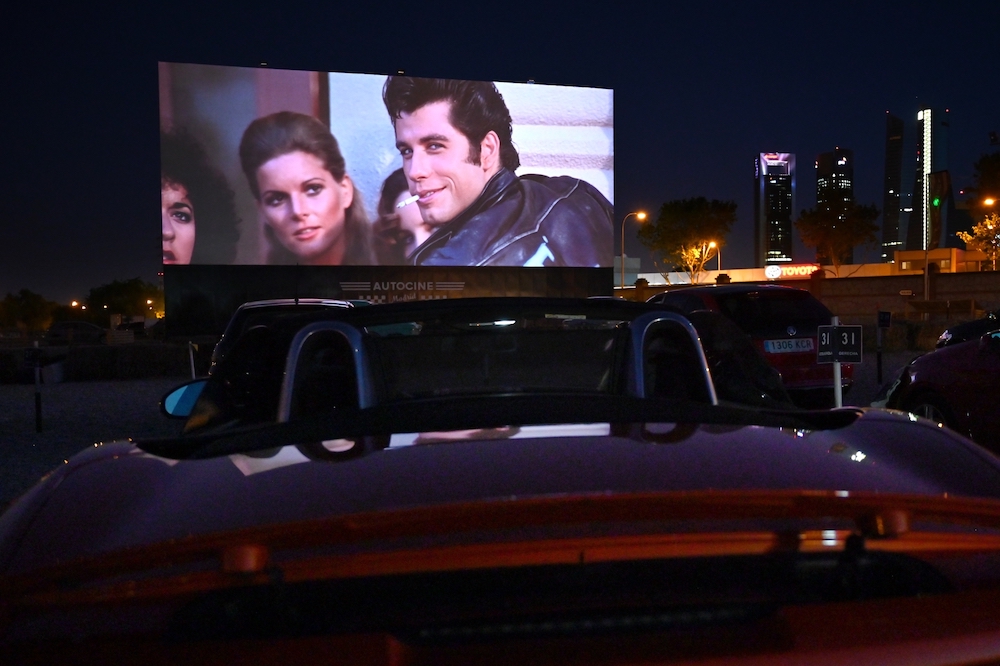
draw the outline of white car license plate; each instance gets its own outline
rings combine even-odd
[[[772,353],[808,352],[814,350],[813,338],[801,338],[799,339],[766,340],[764,343],[765,352]]]

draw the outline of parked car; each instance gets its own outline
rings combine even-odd
[[[105,342],[107,335],[106,330],[94,324],[83,321],[63,321],[53,323],[47,330],[43,337],[45,343],[51,345],[95,344]]]
[[[313,319],[351,321],[383,316],[384,307],[358,314],[344,307],[271,307],[266,308],[262,319],[243,319],[247,325],[228,329],[217,349],[224,349],[208,377],[189,383],[189,390],[179,393],[175,400],[183,399],[188,405],[204,390],[214,398],[205,412],[189,419],[185,426],[185,432],[211,427],[230,427],[252,423],[273,422],[279,418],[279,404],[288,370],[286,366],[289,350],[304,323]],[[695,313],[689,318],[703,345],[716,396],[723,401],[757,407],[795,408],[778,375],[763,359],[746,335],[722,315],[706,311]],[[380,325],[379,331],[386,336],[412,336],[419,325],[404,318],[401,322]],[[633,308],[637,312],[648,312],[656,308],[617,300],[619,307]],[[436,306],[415,304],[411,306],[421,312]]]
[[[149,322],[144,320],[136,321],[122,322],[116,326],[116,331],[132,331],[135,339],[139,340],[154,339],[160,339],[164,338],[165,322],[163,318]]]
[[[724,314],[749,335],[766,361],[780,373],[784,384],[794,400],[806,406],[819,406],[833,402],[833,365],[817,363],[817,328],[822,325],[830,325],[832,313],[808,291],[779,285],[733,284],[696,286],[667,291],[653,296],[646,302],[672,307],[683,313],[708,310]],[[845,390],[850,388],[853,378],[853,366],[846,364],[841,369],[842,386]]]
[[[888,393],[885,407],[905,410],[938,422],[972,439],[995,452],[1000,452],[1000,342],[1000,330],[995,330],[970,341],[948,345],[916,358],[907,365]]]
[[[1000,545],[1000,461],[971,441],[928,420],[885,409],[783,410],[721,403],[696,330],[685,317],[658,307],[612,300],[510,298],[422,302],[289,314],[245,332],[211,377],[188,383],[167,395],[166,408],[192,425],[178,438],[92,445],[55,470],[0,516],[0,662],[13,663],[500,664],[603,663],[903,663],[942,655],[980,664],[1000,658]],[[256,403],[277,381],[275,418],[255,418]]]
[[[936,343],[937,348],[959,343],[978,338],[983,335],[994,330],[1000,329],[1000,309],[987,313],[984,317],[952,326],[943,331]]]
[[[247,329],[257,326],[266,325],[283,314],[291,311],[304,312],[334,308],[344,309],[368,304],[368,301],[311,298],[286,298],[251,301],[242,304],[232,316],[219,340],[213,350],[209,370],[210,375],[235,342]]]

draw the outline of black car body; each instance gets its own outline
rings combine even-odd
[[[941,423],[996,452],[1000,452],[1000,330],[995,330],[972,340],[948,345],[916,358],[907,365],[888,393],[886,407],[905,410]]]
[[[231,317],[222,335],[213,349],[209,370],[210,375],[220,361],[232,348],[238,338],[246,331],[256,326],[265,326],[275,319],[289,313],[303,313],[331,308],[340,309],[355,307],[362,301],[314,298],[286,298],[252,301],[242,304]]]
[[[1000,329],[1000,309],[987,313],[984,317],[952,326],[943,331],[936,343],[936,347],[939,348],[972,340],[994,330]]]

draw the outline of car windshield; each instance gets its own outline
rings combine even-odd
[[[716,296],[721,310],[747,332],[753,334],[769,331],[777,327],[782,328],[793,326],[803,332],[814,331],[817,326],[829,323],[831,316],[831,312],[808,292],[788,290],[722,294]]]
[[[534,302],[509,299],[468,305],[379,306],[338,313],[290,313],[267,326],[257,326],[242,336],[193,404],[184,435],[187,441],[154,446],[159,454],[202,457],[299,441],[426,431],[447,431],[529,425],[602,423],[658,420],[719,425],[769,425],[794,429],[837,428],[854,421],[856,412],[816,416],[787,413],[787,402],[767,398],[768,383],[759,381],[759,367],[737,362],[731,357],[757,355],[751,343],[729,349],[735,340],[710,325],[728,322],[720,315],[696,324],[682,316],[643,304]],[[239,430],[278,424],[296,425],[258,437],[229,437]],[[699,337],[711,344],[707,358]],[[776,410],[773,414],[746,406]]]
[[[418,397],[490,392],[563,391],[608,392],[618,329],[624,322],[620,319],[599,319],[549,313],[542,315],[479,321],[448,319],[423,320],[367,327],[373,355],[378,361],[388,400]]]

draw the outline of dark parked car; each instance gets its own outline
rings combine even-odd
[[[93,344],[105,342],[107,335],[106,330],[92,323],[81,321],[63,321],[52,324],[43,336],[44,341],[50,345]]]
[[[135,339],[139,340],[154,339],[162,339],[164,335],[165,323],[165,319],[159,319],[151,323],[143,320],[130,322],[124,322],[116,326],[116,330],[121,331],[132,331]]]
[[[939,348],[978,338],[986,333],[1000,328],[1000,309],[988,313],[983,317],[972,321],[960,323],[946,329],[939,337],[935,346]]]
[[[725,315],[750,336],[760,353],[781,375],[784,385],[794,399],[806,405],[820,405],[832,400],[833,376],[832,364],[817,364],[817,328],[831,323],[832,313],[808,291],[779,285],[738,284],[687,287],[660,293],[648,299],[648,303],[669,306],[687,314],[701,310],[710,310]],[[843,388],[850,388],[853,376],[853,366],[843,365],[841,373]]]
[[[218,342],[214,347],[210,363],[209,374],[213,372],[215,368],[232,347],[237,339],[247,330],[256,326],[265,326],[277,318],[290,312],[297,312],[301,313],[332,308],[344,309],[369,304],[365,301],[312,298],[287,298],[252,301],[242,304],[232,316]]]
[[[315,316],[327,321],[380,317],[385,307],[358,315],[345,306],[332,305],[329,301],[324,304],[298,305],[270,302],[265,308],[252,304],[239,310],[216,349],[217,360],[209,374],[210,380],[192,381],[188,398],[205,387],[207,394],[219,396],[219,401],[212,405],[210,418],[194,417],[184,426],[187,431],[221,424],[228,428],[238,424],[272,422],[278,419],[279,403],[287,373],[286,362],[289,349],[301,327]],[[691,315],[689,319],[704,346],[704,352],[717,398],[724,402],[758,407],[795,408],[778,375],[757,352],[748,336],[725,317],[717,313],[702,311]],[[388,336],[412,336],[421,325],[406,320],[380,326],[381,334]],[[639,312],[648,312],[657,308],[617,300],[617,307],[632,308]],[[417,306],[420,311],[432,306]]]
[[[886,407],[904,410],[937,421],[995,451],[1000,453],[1000,330],[996,330],[972,340],[940,348],[916,358],[903,371],[888,395]]]
[[[0,663],[369,664],[901,663],[936,656],[983,664],[1000,658],[1000,461],[965,437],[908,414],[883,410],[782,410],[720,403],[695,327],[676,312],[618,300],[510,299],[432,301],[291,314],[245,332],[211,377],[189,383],[168,395],[165,409],[188,419],[187,434],[173,438],[91,446],[56,469],[0,516]]]

